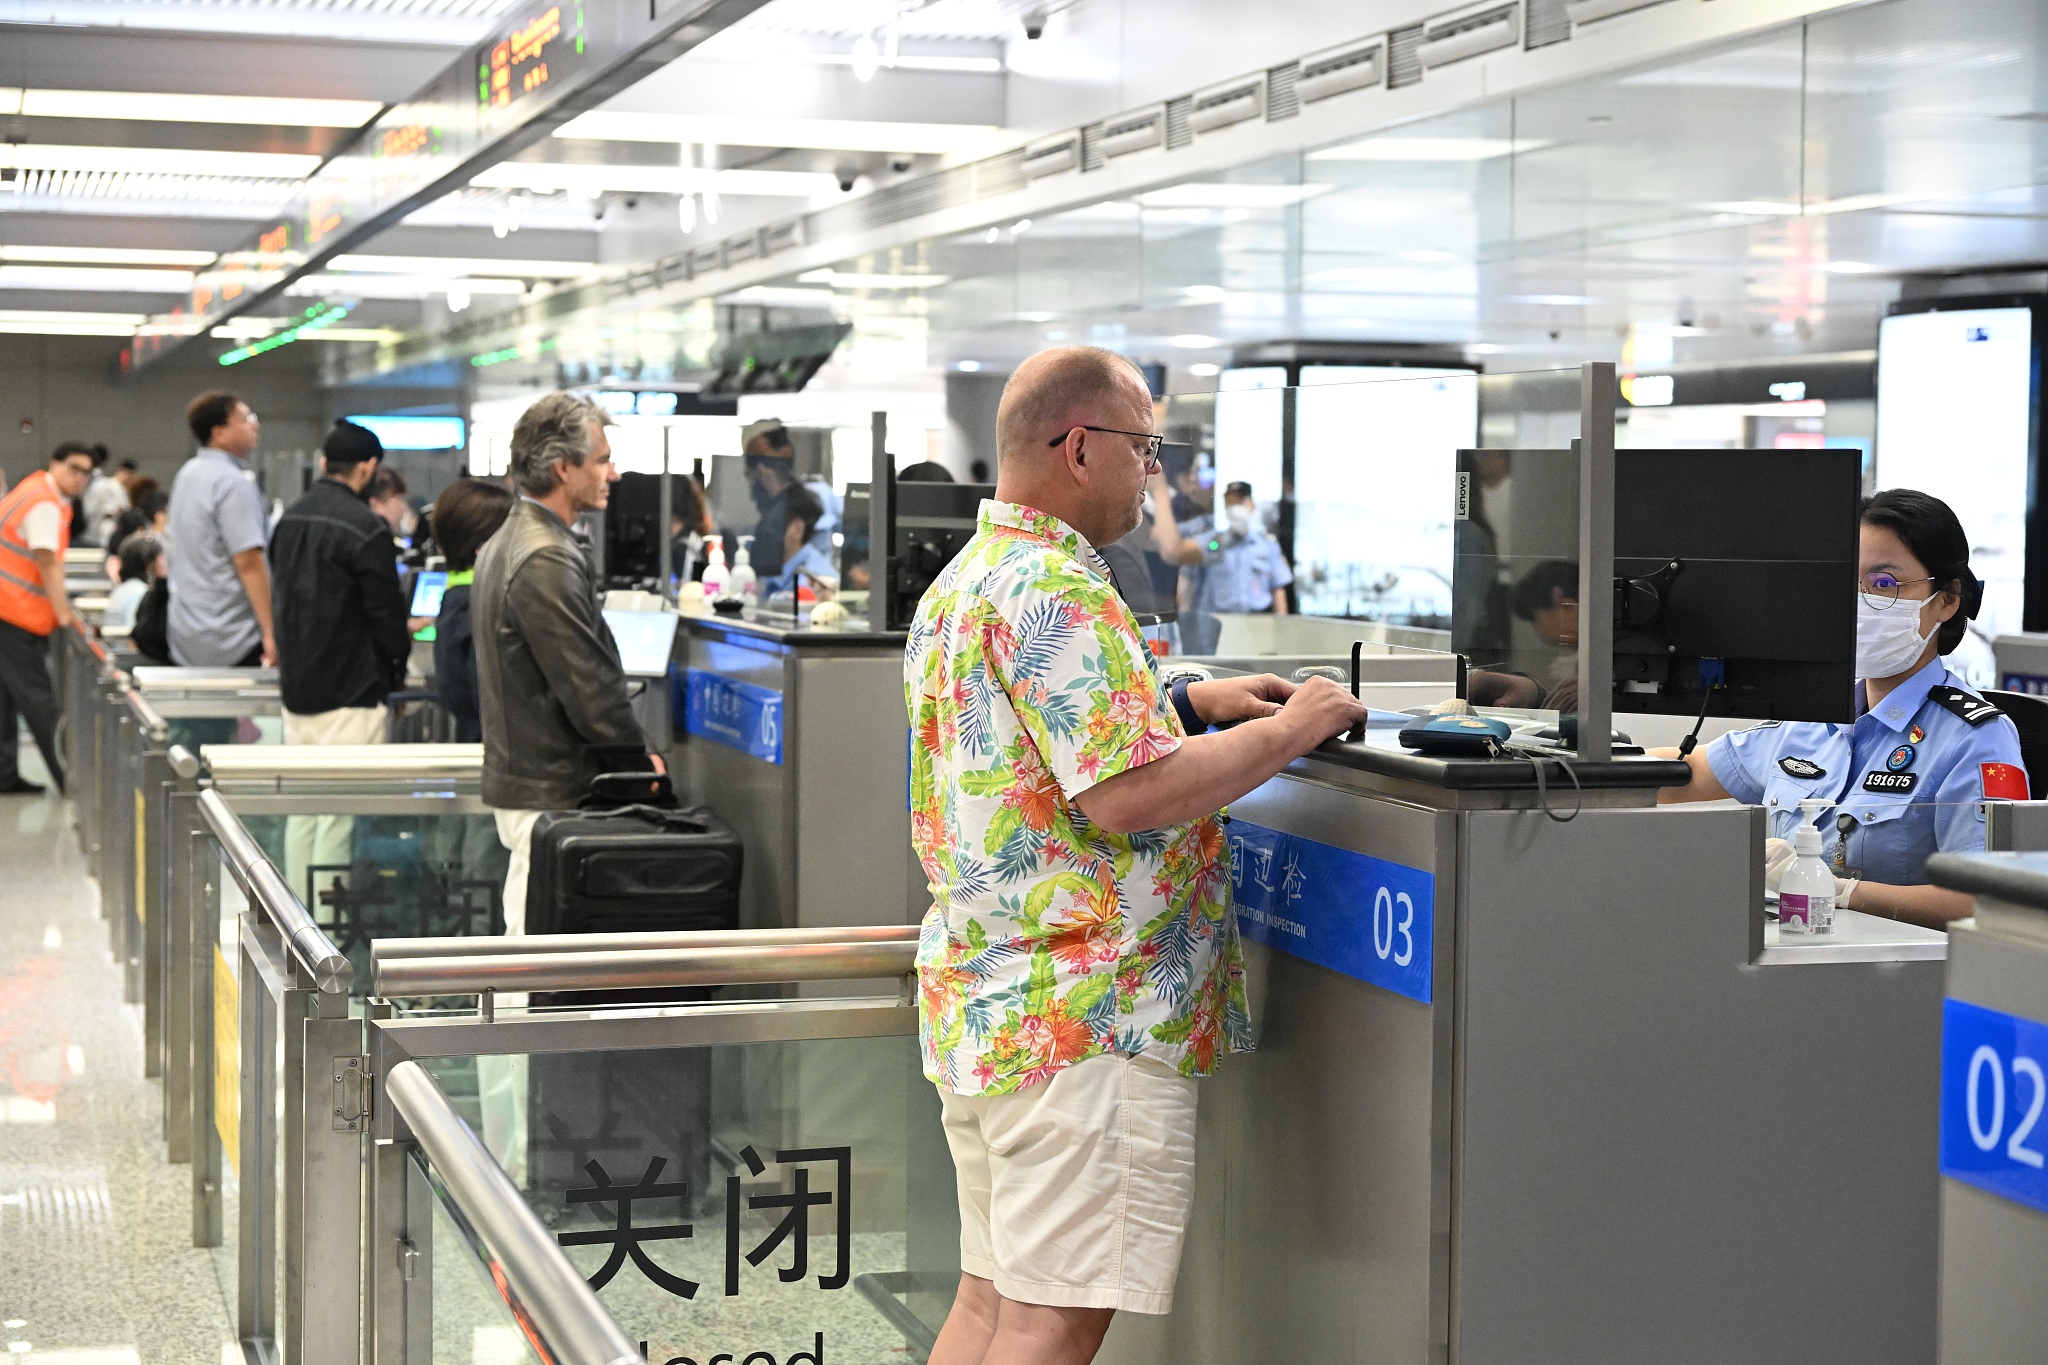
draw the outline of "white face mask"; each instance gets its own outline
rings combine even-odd
[[[1856,673],[1863,679],[1894,677],[1912,667],[1919,659],[1927,644],[1928,636],[1920,631],[1921,601],[1903,600],[1885,609],[1874,608],[1858,594]]]
[[[1226,516],[1231,529],[1240,535],[1246,532],[1251,524],[1253,509],[1251,505],[1246,503],[1237,503],[1226,506]]]

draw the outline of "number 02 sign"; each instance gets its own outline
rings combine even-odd
[[[1944,1006],[1941,1148],[1941,1173],[2043,1212],[2048,1212],[2048,1125],[2043,1122],[2048,1101],[2048,1025],[1949,998]]]

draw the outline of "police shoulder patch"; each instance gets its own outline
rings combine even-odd
[[[1788,756],[1780,759],[1778,765],[1788,776],[1800,779],[1813,779],[1826,776],[1826,770],[1808,759]]]
[[[1929,700],[1956,715],[1972,727],[1978,727],[2004,714],[1997,706],[1962,689],[1946,685],[1938,685],[1930,689],[1927,695]]]

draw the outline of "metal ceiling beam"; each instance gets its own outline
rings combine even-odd
[[[189,305],[146,325],[123,357],[124,367],[138,370],[173,353],[219,323],[281,295],[292,282],[376,236],[415,210],[468,183],[468,179],[661,68],[758,8],[767,0],[528,0],[488,38],[451,64],[413,98],[389,108],[308,179],[294,205],[196,280]]]

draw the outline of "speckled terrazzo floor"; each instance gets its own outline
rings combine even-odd
[[[190,1245],[189,1167],[168,1165],[160,1138],[160,1090],[142,1075],[140,1010],[121,1004],[121,984],[65,804],[52,797],[0,796],[0,1325],[8,1365],[217,1365],[240,1358],[212,1256]],[[22,771],[33,780],[47,781],[31,744],[23,740]]]

